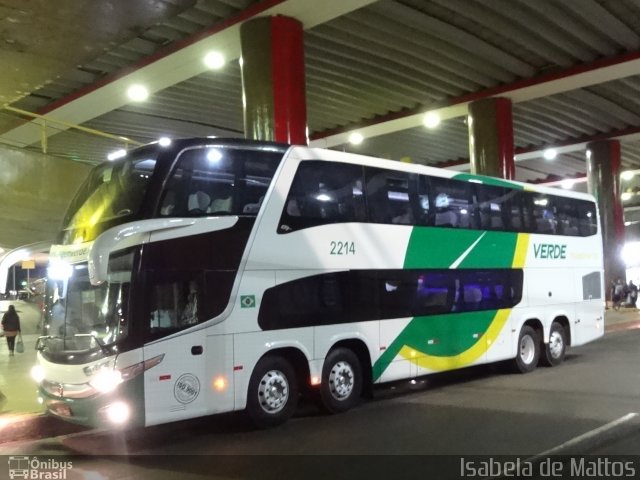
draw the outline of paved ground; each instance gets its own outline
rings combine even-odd
[[[0,315],[4,314],[11,303],[15,306],[21,320],[22,335],[25,347],[25,352],[21,354],[15,353],[14,357],[9,357],[7,345],[4,338],[0,338],[0,389],[7,398],[6,402],[0,406],[0,412],[4,414],[28,414],[41,412],[42,408],[37,402],[36,385],[30,376],[30,370],[35,362],[35,343],[39,334],[38,327],[41,317],[41,313],[37,305],[22,301],[4,301],[0,302]]]
[[[9,357],[6,342],[0,338],[0,389],[8,399],[0,407],[0,443],[30,436],[45,437],[50,434],[64,433],[79,428],[52,418],[41,415],[42,407],[37,403],[36,386],[30,375],[30,370],[35,362],[35,343],[39,334],[37,328],[41,318],[40,310],[36,305],[21,301],[0,301],[0,315],[6,311],[9,304],[13,304],[20,314],[25,348],[25,353]],[[607,309],[605,323],[607,332],[640,328],[640,310],[622,309],[617,311]]]

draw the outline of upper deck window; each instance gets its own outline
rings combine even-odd
[[[280,152],[250,149],[208,146],[186,149],[179,156],[163,191],[158,212],[158,216],[170,216],[249,215],[256,216],[282,156]]]
[[[115,163],[104,163],[93,169],[88,178],[77,193],[68,210],[64,220],[64,226],[65,230],[80,229],[91,229],[99,223],[118,218],[137,214],[141,208],[150,178],[154,171],[156,163],[156,158],[145,151],[140,152]]]
[[[592,201],[487,184],[477,181],[470,181],[332,161],[304,160],[298,167],[289,190],[277,232],[283,234],[307,228],[334,223],[362,222],[446,228],[456,228],[584,237],[597,234],[596,204]]]

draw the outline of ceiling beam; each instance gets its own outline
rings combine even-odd
[[[74,124],[80,124],[131,103],[125,94],[129,86],[138,83],[144,84],[151,94],[208,71],[203,62],[203,58],[208,51],[215,50],[222,52],[228,62],[238,59],[241,53],[240,38],[240,25],[249,19],[262,16],[283,15],[295,18],[300,21],[306,30],[374,2],[376,0],[326,0],[315,2],[311,9],[308,0],[268,0],[253,5],[239,14],[213,27],[174,44],[132,66],[57,101],[38,113],[50,115],[58,120]],[[0,135],[3,143],[20,147],[33,144],[41,140],[42,128],[39,123],[29,122]],[[47,134],[57,133],[62,129],[58,128],[53,132],[49,131]]]
[[[436,112],[443,120],[467,115],[469,103],[485,98],[500,96],[510,98],[513,103],[519,103],[586,87],[635,75],[640,71],[640,52],[632,53],[575,67],[556,73],[519,81],[493,88],[483,90],[449,100],[444,104],[428,106],[403,111],[375,118],[365,123],[317,133],[312,136],[311,146],[329,148],[346,143],[351,133],[357,131],[366,138],[393,133],[405,129],[421,126],[425,112]]]

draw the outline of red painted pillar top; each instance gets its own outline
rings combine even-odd
[[[303,31],[301,22],[288,17],[276,16],[258,18],[245,23],[241,27],[242,59],[242,74],[244,103],[245,137],[260,140],[268,140],[307,145],[306,106]]]

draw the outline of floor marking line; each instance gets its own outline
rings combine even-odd
[[[589,440],[593,439],[618,427],[638,417],[639,413],[631,412],[615,420],[593,430],[587,432],[557,446],[531,457],[532,460],[552,455],[556,455],[560,452],[569,448],[574,447]]]

